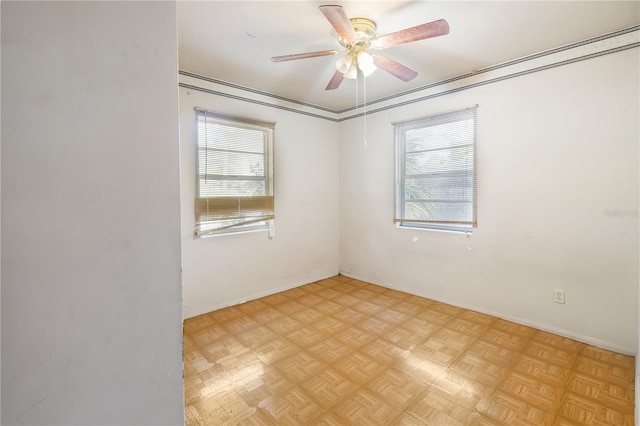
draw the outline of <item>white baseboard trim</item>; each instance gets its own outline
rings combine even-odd
[[[640,387],[640,350],[636,355],[635,386],[635,426],[640,426],[640,391],[639,393]]]
[[[191,312],[183,317],[183,321],[189,318],[191,318],[217,310],[238,305],[254,300],[305,285],[318,281],[339,275],[339,271],[328,275],[324,274],[316,278],[312,278],[298,281],[257,293],[252,294],[246,297],[235,299],[225,301],[223,304],[214,305],[205,309],[197,310],[195,312]]]
[[[427,298],[462,308],[471,310],[496,317],[519,324],[531,327],[539,330],[548,332],[565,337],[591,345],[608,350],[627,355],[636,356],[636,350],[631,350],[613,343],[577,333],[567,330],[554,327],[550,325],[536,322],[521,318],[503,314],[478,307],[458,303],[447,300],[432,298],[424,295],[412,293],[388,283],[380,282],[355,274],[344,272],[340,272],[341,275],[351,278],[382,286],[391,289],[418,296]]]

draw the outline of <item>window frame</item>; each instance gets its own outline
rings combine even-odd
[[[477,105],[471,107],[400,122],[392,123],[394,127],[395,162],[395,189],[394,197],[395,207],[394,222],[398,228],[418,229],[467,233],[472,233],[477,226]],[[406,182],[408,176],[406,172],[407,163],[406,134],[408,130],[422,129],[449,123],[459,123],[471,119],[473,126],[470,143],[454,145],[444,148],[439,148],[438,140],[434,144],[435,148],[425,149],[425,151],[450,150],[470,146],[473,152],[472,159],[472,170],[467,169],[440,173],[452,177],[472,177],[471,216],[466,218],[469,220],[443,220],[437,217],[426,219],[407,218],[406,207]],[[470,188],[465,185],[458,188]],[[430,173],[436,176],[438,173]],[[453,202],[452,198],[447,202]]]
[[[275,219],[274,156],[275,122],[265,121],[219,113],[196,107],[195,112],[195,166],[194,175],[195,179],[194,212],[195,219],[194,232],[195,238],[251,232],[264,230],[273,231]],[[250,176],[226,174],[213,174],[206,168],[212,166],[207,164],[203,174],[203,167],[201,163],[201,150],[216,150],[239,154],[258,154],[248,151],[211,148],[207,143],[209,136],[206,129],[209,124],[245,130],[261,131],[263,135],[263,150],[260,154],[263,158],[263,176],[259,179]],[[208,177],[215,181],[243,180],[258,182],[264,182],[264,195],[223,195],[202,197],[201,180]],[[240,218],[240,213],[247,214],[255,212],[258,216],[245,220]],[[236,210],[236,216],[229,215],[225,216],[224,211],[231,211],[230,205]],[[205,129],[204,134],[205,142],[201,141],[202,133],[200,129],[203,117]],[[202,220],[203,216],[210,220]],[[216,222],[221,225],[215,227]],[[211,218],[216,215],[216,219]]]

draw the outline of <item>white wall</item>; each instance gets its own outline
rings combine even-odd
[[[637,333],[638,333],[637,348],[635,356],[635,389],[640,391],[640,291],[638,291],[639,299],[637,300],[638,306],[637,318],[638,322],[638,326]],[[636,391],[635,394],[635,425],[638,426],[640,425],[640,392]],[[638,288],[640,289],[640,274],[639,272]],[[640,157],[639,159],[639,171],[640,169]],[[640,182],[640,173],[638,179]],[[639,196],[640,199],[640,193]]]
[[[636,354],[638,334],[638,210],[639,69],[637,48],[452,94],[368,116],[367,147],[364,143],[362,119],[341,122],[341,272],[364,280],[518,321],[630,354]],[[392,122],[464,108],[478,103],[478,227],[470,238],[454,233],[397,229],[392,222],[394,201],[394,155]],[[552,295],[554,287],[566,290],[566,305],[553,304]],[[606,217],[605,210],[628,211],[627,217]]]
[[[182,253],[184,316],[189,317],[339,274],[339,200],[338,123],[198,91],[180,88],[181,193],[182,215]],[[276,122],[274,149],[275,207],[275,236],[269,240],[266,231],[193,239],[195,180],[195,106],[222,113]]]
[[[138,425],[183,424],[181,333],[178,128],[176,12],[171,2],[2,2],[2,318],[2,424],[121,424]]]

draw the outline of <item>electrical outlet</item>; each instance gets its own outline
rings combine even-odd
[[[554,296],[553,294],[554,302],[557,303],[564,304],[565,302],[565,291],[561,289],[554,289]]]

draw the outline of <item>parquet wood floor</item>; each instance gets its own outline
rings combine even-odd
[[[344,277],[338,276],[184,321],[184,376],[187,425],[510,425],[634,425],[634,358],[605,350],[497,318]]]

